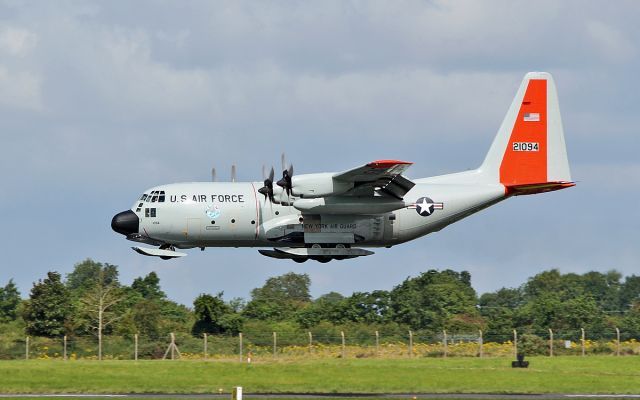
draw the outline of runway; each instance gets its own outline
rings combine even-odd
[[[263,393],[249,394],[245,393],[242,398],[251,399],[303,399],[307,400],[318,399],[411,399],[432,399],[463,400],[467,399],[526,400],[585,399],[640,399],[640,394],[509,394],[488,394],[480,393],[450,394],[430,393],[414,394],[410,393],[402,394],[380,394],[329,393],[317,394],[297,394],[293,393],[283,394],[267,394]],[[15,398],[53,398],[76,399],[103,399],[114,398],[137,399],[229,399],[232,394],[179,394],[163,393],[141,394],[87,394],[0,394],[0,398],[8,399]]]

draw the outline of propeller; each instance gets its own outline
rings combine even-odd
[[[292,183],[293,169],[293,165],[289,165],[286,169],[285,155],[283,152],[281,156],[282,170],[283,170],[282,174],[282,178],[277,183],[277,185],[283,188],[286,192],[289,197],[292,191]]]
[[[265,172],[265,168],[263,165],[263,170],[264,186],[257,191],[265,196],[265,202],[267,197],[273,204],[274,200],[273,181],[275,173],[273,166],[270,171],[268,178]]]
[[[237,175],[236,172],[236,166],[234,163],[231,167],[231,180],[232,182],[236,182]]]
[[[217,169],[213,168],[211,170],[211,178],[212,182],[215,182],[216,180],[216,170]]]

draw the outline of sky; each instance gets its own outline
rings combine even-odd
[[[155,270],[168,297],[189,306],[198,294],[224,292],[225,299],[244,297],[270,277],[293,271],[310,274],[313,297],[335,290],[343,294],[389,288],[430,269],[468,270],[478,293],[519,286],[536,273],[557,267],[562,273],[617,270],[626,275],[639,274],[640,178],[638,106],[640,89],[640,4],[636,1],[298,1],[0,1],[0,243],[3,255],[0,265],[0,286],[13,278],[25,298],[34,283],[52,269],[67,275],[75,264],[87,258],[118,265],[123,284]],[[553,74],[557,86],[572,174],[578,186],[558,192],[514,198],[418,240],[388,249],[378,249],[373,256],[325,264],[268,259],[253,249],[222,249],[192,250],[182,259],[166,261],[133,253],[130,243],[110,229],[112,215],[129,208],[145,189],[163,183],[208,180],[213,166],[221,179],[228,179],[231,164],[237,164],[239,180],[260,181],[262,164],[278,166],[283,151],[299,173],[346,170],[376,159],[397,159],[415,162],[406,175],[413,179],[475,168],[481,163],[525,72],[547,71]]]

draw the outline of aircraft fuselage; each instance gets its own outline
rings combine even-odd
[[[211,247],[302,247],[319,243],[324,247],[339,244],[372,247],[390,246],[410,240],[441,229],[445,226],[503,198],[505,191],[503,185],[486,185],[419,183],[400,200],[401,208],[387,212],[371,214],[353,214],[339,204],[323,205],[333,213],[302,211],[296,208],[298,198],[292,196],[281,204],[269,202],[258,191],[260,183],[213,183],[202,182],[163,185],[149,189],[131,209],[139,221],[138,230],[128,237],[139,242],[158,244],[170,244],[178,248]],[[376,199],[348,197],[348,205],[363,204],[369,206]],[[380,206],[383,211],[386,203],[380,202]]]

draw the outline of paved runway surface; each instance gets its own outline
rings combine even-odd
[[[434,394],[342,394],[338,393],[316,394],[246,394],[242,396],[248,400],[253,399],[325,399],[329,398],[344,399],[365,399],[369,398],[392,399],[448,399],[452,400],[459,399],[482,399],[531,400],[573,399],[571,400],[588,399],[640,399],[640,394],[624,395],[601,395],[579,394]],[[159,393],[155,394],[0,394],[0,398],[49,398],[82,399],[93,398],[100,399],[104,398],[159,399],[167,398],[178,399],[230,399],[231,394],[170,394]]]

